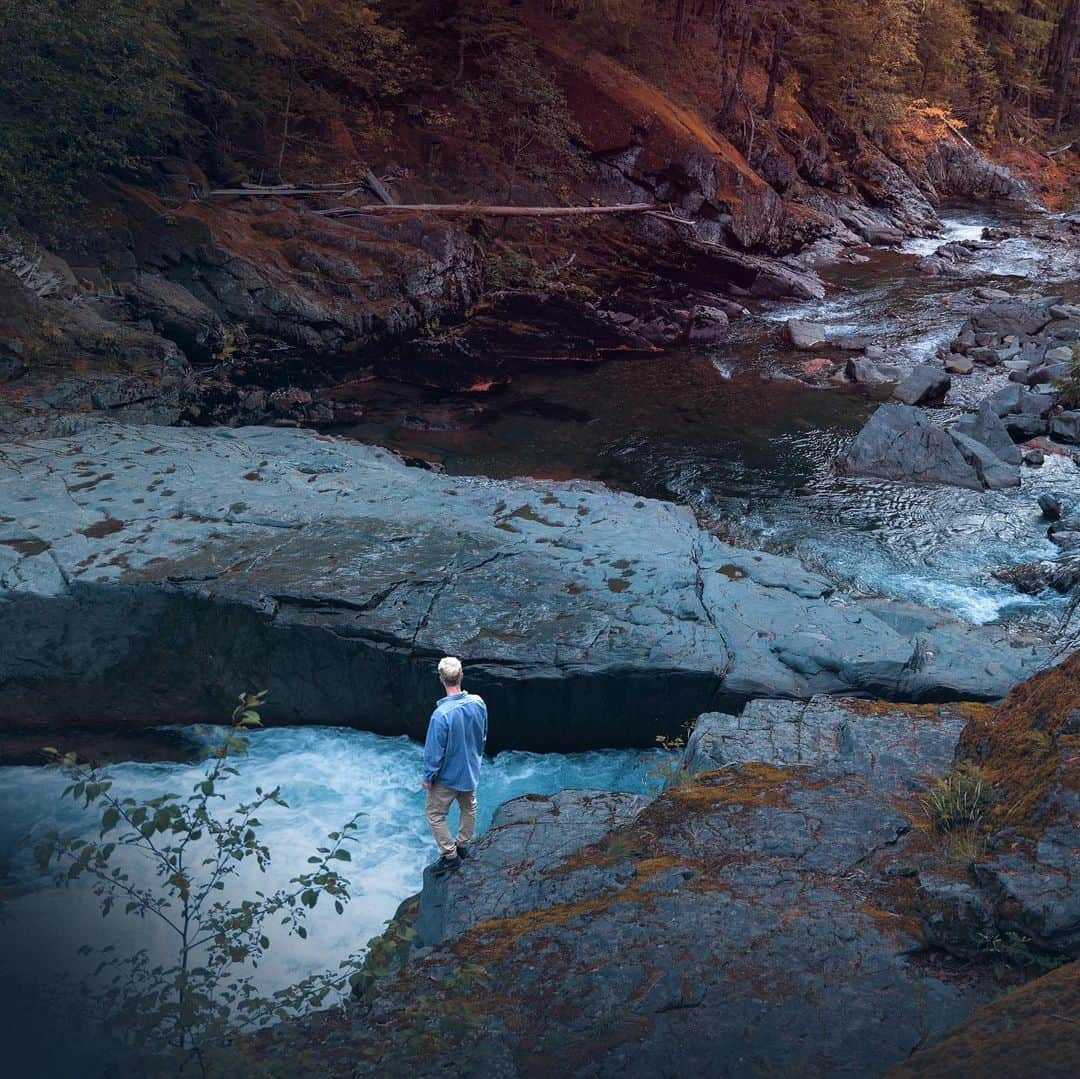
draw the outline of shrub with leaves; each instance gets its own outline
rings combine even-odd
[[[944,777],[935,781],[929,793],[922,800],[923,807],[937,831],[950,832],[968,828],[976,828],[992,801],[992,790],[980,767],[965,762],[957,765]]]
[[[125,1068],[141,1059],[144,1070],[166,1066],[177,1072],[214,1070],[215,1054],[237,1031],[292,1017],[322,1004],[333,992],[345,989],[348,973],[317,975],[265,998],[254,985],[253,972],[271,944],[269,934],[276,923],[301,940],[307,937],[306,916],[324,898],[341,914],[351,895],[339,868],[352,859],[347,845],[357,841],[358,813],[307,858],[307,868],[279,890],[234,897],[227,887],[249,863],[265,872],[272,854],[260,837],[260,814],[269,807],[286,806],[278,789],[256,788],[254,799],[224,809],[227,785],[239,773],[232,761],[247,750],[246,732],[262,725],[258,711],[266,693],[243,694],[232,715],[232,722],[207,752],[205,769],[190,794],[168,793],[143,801],[121,795],[108,772],[55,749],[45,750],[71,780],[62,795],[100,815],[99,839],[90,841],[49,832],[34,850],[39,864],[60,886],[88,876],[104,916],[117,907],[133,918],[153,920],[165,927],[171,953],[165,961],[143,948],[126,955],[103,948],[94,986],[86,990],[106,1027],[125,1042]],[[151,862],[155,879],[151,886],[133,879],[117,853],[131,847]]]

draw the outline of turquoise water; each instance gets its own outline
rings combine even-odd
[[[286,728],[253,732],[248,755],[239,760],[240,775],[229,781],[226,808],[253,797],[256,785],[268,789],[278,785],[289,808],[267,807],[262,835],[273,855],[265,875],[253,867],[228,885],[237,898],[259,889],[270,893],[307,868],[306,858],[357,811],[364,812],[348,871],[353,899],[340,917],[323,901],[309,917],[307,942],[271,931],[271,948],[256,974],[259,988],[270,993],[317,971],[334,968],[380,932],[401,901],[420,890],[422,869],[437,853],[423,817],[424,798],[420,786],[422,747],[404,737],[392,738],[342,728]],[[168,931],[116,911],[103,919],[87,880],[58,890],[40,872],[20,837],[39,838],[50,829],[96,839],[96,819],[59,795],[67,780],[54,770],[25,767],[0,768],[0,870],[8,893],[7,921],[0,925],[0,983],[15,1002],[40,1015],[41,1002],[55,999],[51,986],[90,971],[97,960],[80,960],[76,950],[85,943],[127,951],[145,947],[154,955],[167,955]],[[479,829],[486,830],[499,803],[518,796],[576,788],[647,792],[658,785],[650,770],[657,754],[638,751],[599,751],[563,756],[510,751],[484,762],[479,796]],[[115,779],[114,794],[142,799],[168,792],[188,794],[203,772],[198,763],[126,763],[109,768]],[[134,850],[117,850],[134,882],[152,883],[150,864]]]

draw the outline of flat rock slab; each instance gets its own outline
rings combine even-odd
[[[736,710],[749,699],[852,692],[907,700],[998,699],[1036,667],[1042,652],[1010,643],[1002,627],[973,627],[917,606],[833,596],[830,583],[791,560],[727,545],[700,527],[688,508],[613,492],[597,484],[452,478],[409,467],[387,451],[290,429],[209,430],[101,425],[72,438],[0,446],[0,716],[25,726],[78,723],[82,727],[220,720],[243,688],[268,688],[270,721],[348,724],[389,733],[423,733],[433,696],[433,661],[444,652],[463,656],[471,686],[490,700],[493,749],[513,745],[542,749],[651,743],[659,727],[671,730],[704,711]]]

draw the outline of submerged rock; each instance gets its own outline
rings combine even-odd
[[[660,719],[672,732],[700,712],[738,707],[753,698],[856,691],[907,699],[999,698],[1039,661],[1041,648],[1015,646],[1001,627],[973,627],[914,605],[833,596],[830,582],[789,559],[729,546],[702,529],[688,508],[611,492],[598,484],[453,479],[411,467],[383,450],[291,429],[201,430],[100,425],[71,438],[2,447],[8,466],[0,479],[0,561],[0,713],[25,725],[119,726],[220,719],[240,685],[269,689],[268,720],[352,725],[380,732],[422,734],[430,710],[432,657],[460,653],[492,712],[491,746],[560,749],[652,743]],[[949,439],[958,467],[976,476]]]

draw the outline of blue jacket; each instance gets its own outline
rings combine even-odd
[[[486,704],[479,695],[463,692],[445,697],[438,701],[429,723],[424,752],[424,780],[458,791],[471,791],[477,789],[482,756],[486,740],[488,723]]]

